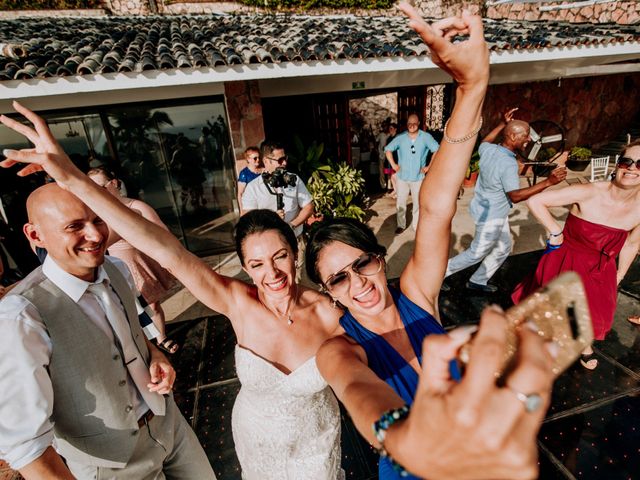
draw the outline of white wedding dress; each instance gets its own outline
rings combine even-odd
[[[270,363],[249,350],[237,345],[235,351],[236,368],[241,387],[233,408],[232,425],[235,448],[242,470],[242,479],[247,480],[327,480],[344,479],[344,473],[340,466],[341,459],[340,438],[340,412],[336,398],[320,374],[313,357],[287,375]]]

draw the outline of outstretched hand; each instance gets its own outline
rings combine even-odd
[[[504,360],[507,320],[503,313],[495,307],[484,310],[480,328],[473,344],[467,370],[461,382],[457,383],[449,377],[449,362],[469,337],[470,330],[456,329],[449,335],[431,335],[424,340],[423,369],[415,399],[408,418],[399,424],[393,435],[394,444],[386,444],[392,456],[412,473],[432,479],[477,479],[480,471],[483,478],[531,479],[537,476],[537,453],[536,438],[550,400],[551,388],[553,382],[551,349],[546,348],[543,339],[526,327],[519,331],[520,341],[517,365],[506,381],[507,387],[497,387],[495,374]],[[538,408],[528,412],[515,391],[528,395],[534,393],[539,394],[543,402]]]
[[[481,17],[464,11],[458,16],[446,18],[428,25],[415,8],[406,2],[401,2],[397,7],[410,19],[409,26],[417,32],[430,50],[432,61],[451,76],[463,90],[478,85],[484,86],[488,82],[489,74],[488,50],[484,37]],[[452,39],[458,35],[468,35],[468,39],[460,42],[452,43]]]
[[[4,115],[0,115],[0,122],[9,128],[26,137],[36,148],[17,150],[4,149],[3,153],[7,159],[0,163],[0,167],[7,168],[19,163],[29,164],[17,172],[19,176],[25,176],[40,171],[46,171],[62,188],[66,188],[66,183],[75,175],[82,175],[80,171],[71,161],[53,135],[44,119],[14,100],[13,108],[31,122],[32,127],[21,123]]]
[[[514,119],[514,116],[515,112],[520,108],[518,107],[514,107],[516,108],[511,108],[506,110],[503,114],[503,120],[505,124],[508,123]]]

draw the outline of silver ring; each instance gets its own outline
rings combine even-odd
[[[525,394],[521,392],[516,390],[508,385],[505,385],[509,390],[515,394],[517,399],[523,404],[527,413],[531,413],[536,411],[543,403],[541,395],[535,393]]]

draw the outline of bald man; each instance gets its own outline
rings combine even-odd
[[[479,147],[480,161],[480,170],[473,197],[469,207],[476,226],[474,238],[469,248],[448,261],[445,278],[461,270],[481,262],[479,267],[470,278],[466,285],[470,289],[484,293],[495,293],[498,287],[487,282],[504,262],[512,250],[512,242],[508,217],[512,204],[526,200],[533,195],[564,180],[566,176],[566,169],[562,167],[555,169],[546,180],[530,187],[520,188],[517,158],[515,153],[524,149],[530,141],[530,127],[527,122],[512,119],[517,107],[504,113],[502,122],[483,139]],[[497,145],[492,143],[502,131],[503,142]],[[443,283],[443,291],[450,288]]]
[[[75,196],[54,184],[48,184],[33,191],[27,202],[29,220],[23,231],[32,243],[49,251],[46,260],[0,301],[0,348],[4,355],[0,368],[0,456],[27,479],[164,478],[216,478],[195,435],[177,408],[171,393],[175,372],[163,354],[147,341],[138,322],[133,281],[123,261],[105,258],[108,226]]]
[[[396,234],[402,233],[406,228],[406,207],[409,195],[411,194],[413,206],[412,211],[412,228],[415,233],[417,227],[419,208],[418,202],[420,187],[428,168],[426,161],[429,152],[435,153],[439,147],[437,141],[428,133],[420,129],[420,121],[416,113],[408,116],[406,131],[398,135],[384,148],[386,157],[392,168],[396,172],[396,193],[397,225]],[[393,152],[397,152],[398,159],[397,164],[394,158]]]

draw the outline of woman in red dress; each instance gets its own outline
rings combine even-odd
[[[517,286],[511,296],[515,304],[564,271],[574,270],[581,276],[587,294],[592,320],[595,340],[603,340],[611,328],[616,307],[617,287],[634,259],[640,245],[640,140],[626,146],[616,165],[611,182],[602,182],[574,185],[560,189],[544,191],[530,198],[527,203],[531,212],[549,232],[548,246],[535,271]],[[564,227],[560,226],[548,209],[565,205],[572,205]],[[584,367],[591,370],[596,368],[598,362],[590,346],[582,353],[581,362]]]

